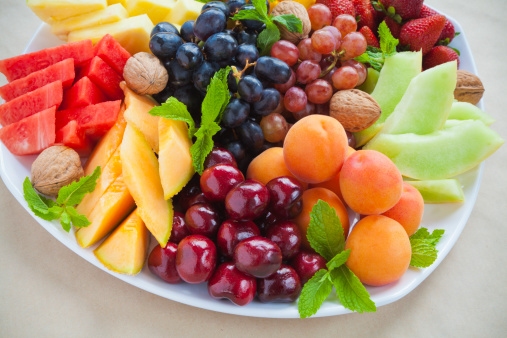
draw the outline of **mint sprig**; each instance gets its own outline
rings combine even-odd
[[[391,33],[386,23],[383,21],[378,27],[380,49],[372,46],[368,46],[366,52],[359,56],[354,59],[357,61],[363,63],[369,63],[374,70],[380,71],[382,68],[386,58],[395,54],[396,54],[396,48],[399,44],[399,40],[394,38]]]
[[[92,192],[95,188],[99,177],[101,173],[101,168],[99,165],[91,175],[83,177],[79,180],[61,188],[56,199],[56,202],[37,193],[33,187],[28,177],[26,177],[23,183],[23,191],[24,197],[29,207],[36,216],[48,221],[59,219],[62,226],[65,231],[69,232],[72,224],[77,228],[86,227],[92,223],[83,215],[79,214],[73,206],[80,203],[86,194]]]
[[[410,264],[411,266],[420,268],[424,268],[428,267],[433,264],[437,257],[438,251],[436,248],[436,245],[444,234],[445,230],[437,229],[430,234],[427,228],[420,228],[417,232],[410,236],[410,241],[412,252]]]

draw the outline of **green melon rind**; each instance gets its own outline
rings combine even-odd
[[[484,124],[488,126],[495,122],[495,119],[483,111],[479,108],[472,104],[467,102],[453,102],[448,118],[450,120],[481,120]]]
[[[381,134],[362,148],[380,151],[390,158],[398,168],[403,176],[421,180],[431,180],[449,178],[470,170],[497,150],[505,142],[500,136],[480,121],[467,120],[452,127],[424,135],[411,134],[401,134],[397,135],[387,134]]]
[[[425,203],[428,204],[451,203],[459,203],[464,202],[465,198],[461,185],[457,179],[443,179],[441,180],[408,181],[405,182],[416,188],[421,194]]]

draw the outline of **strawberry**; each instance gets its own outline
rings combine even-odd
[[[384,7],[386,11],[391,7],[395,8],[395,13],[401,16],[402,20],[414,19],[419,17],[423,1],[424,0],[378,0]]]
[[[359,31],[365,38],[367,42],[367,45],[374,46],[372,47],[380,48],[379,42],[378,41],[376,37],[372,31],[368,26],[363,26]]]
[[[420,11],[419,18],[423,18],[432,16],[437,15],[439,15],[439,13],[431,8],[423,4]]]
[[[436,46],[431,49],[423,58],[422,66],[424,70],[431,68],[444,63],[456,60],[457,62],[457,66],[459,69],[459,57],[457,53],[452,48],[445,46]]]
[[[384,20],[387,26],[390,30],[393,37],[399,39],[400,34],[401,30],[401,25],[389,17],[385,17],[385,19]]]
[[[444,15],[436,15],[430,17],[417,19],[407,22],[402,26],[400,34],[400,44],[405,45],[409,45],[411,51],[417,51],[422,49],[423,56],[430,51],[437,41],[444,27],[446,19]]]
[[[356,12],[356,16],[359,16],[358,27],[360,28],[364,26],[369,27],[371,31],[376,31],[377,28],[375,24],[375,11],[370,1],[371,0],[351,0]]]
[[[452,41],[455,36],[455,30],[454,26],[450,20],[446,19],[446,21],[443,29],[438,39],[438,41],[444,40],[449,37],[449,43]],[[428,17],[436,15],[439,15],[439,13],[425,5],[423,5],[421,9],[420,16],[418,17],[423,18]]]
[[[348,14],[354,16],[352,17],[356,17],[356,13],[353,4],[348,0],[317,0],[317,3],[320,3],[325,5],[331,10],[332,16],[332,20],[333,20],[339,15],[344,14]]]

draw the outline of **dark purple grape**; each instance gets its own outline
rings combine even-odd
[[[249,148],[253,150],[258,150],[263,146],[264,142],[264,136],[260,125],[250,120],[246,120],[244,123],[239,126],[236,130],[241,141],[244,144]]]
[[[233,72],[232,70],[231,70],[228,75],[227,79],[227,83],[229,91],[233,93],[237,92],[238,88],[236,77],[234,77]],[[232,93],[231,96],[233,96]]]
[[[246,156],[246,150],[243,144],[239,141],[232,141],[224,145],[224,148],[230,152],[231,153],[232,153],[238,164],[244,160]]]
[[[183,43],[178,49],[176,55],[176,59],[180,66],[188,70],[193,69],[199,65],[203,62],[204,57],[200,48],[194,43]]]
[[[192,76],[193,72],[180,66],[180,64],[176,60],[172,60],[164,63],[164,65],[167,70],[169,78],[168,84],[173,87],[176,88],[190,84],[191,84],[192,80]]]
[[[222,124],[229,128],[233,128],[237,127],[243,123],[250,114],[250,104],[241,100],[236,98],[232,98],[229,103],[226,107],[223,113],[222,120]]]
[[[158,103],[162,103],[166,102],[168,98],[173,96],[174,94],[174,89],[170,86],[166,86],[162,91],[156,94],[152,95],[152,96]]]
[[[193,79],[194,85],[200,92],[205,93],[207,92],[207,87],[210,83],[213,76],[220,68],[217,63],[213,62],[204,61],[193,73]]]
[[[272,88],[262,90],[261,99],[258,101],[253,103],[253,108],[254,112],[260,115],[266,116],[275,110],[280,103],[281,95],[277,90]]]
[[[243,30],[237,34],[237,39],[239,44],[241,45],[245,44],[249,45],[253,45],[255,46],[257,42],[257,33],[251,31],[247,31]]]
[[[227,18],[221,10],[214,8],[210,8],[199,15],[195,21],[193,29],[194,35],[200,39],[200,40],[205,41],[212,35],[223,31],[226,27],[227,22]]]
[[[234,16],[239,10],[241,7],[245,5],[246,1],[244,0],[231,0],[226,2],[229,8],[230,12],[230,16]]]
[[[208,61],[225,62],[229,63],[236,53],[238,46],[237,41],[231,35],[224,33],[218,33],[209,37],[206,41],[203,47],[204,52]]]
[[[229,17],[230,13],[230,11],[229,6],[225,3],[221,1],[213,1],[206,3],[202,8],[201,13],[211,8],[214,8],[222,11],[226,17]]]
[[[162,60],[168,60],[174,58],[176,54],[177,49],[184,43],[180,36],[173,33],[162,32],[152,36],[149,43],[149,47],[153,54]]]
[[[151,32],[150,37],[153,37],[153,35],[163,32],[172,33],[179,35],[180,35],[180,33],[176,27],[172,24],[168,22],[160,22],[153,28]]]
[[[264,24],[262,21],[255,20],[249,19],[242,19],[240,21],[243,26],[249,29],[257,31],[257,30],[261,30],[261,29]],[[252,10],[256,11],[254,5],[250,4],[245,4],[239,9],[242,10]]]
[[[264,80],[277,84],[284,84],[290,79],[291,75],[291,70],[289,66],[284,62],[276,58],[272,57],[265,56],[258,59],[255,68],[255,73],[258,78]]]
[[[194,86],[190,85],[186,85],[175,90],[173,96],[181,102],[185,104],[188,110],[196,122],[196,123],[200,123],[201,113],[201,106],[203,99],[202,95]]]
[[[180,29],[180,35],[185,42],[195,42],[196,38],[193,31],[193,28],[195,20],[191,20],[184,22]]]
[[[246,75],[240,80],[238,84],[238,92],[241,97],[244,101],[252,103],[261,100],[263,87],[260,81],[255,77],[250,75]]]
[[[240,45],[237,50],[236,57],[236,61],[238,65],[242,68],[246,67],[247,60],[250,64],[254,62],[259,58],[259,54],[258,50],[255,45],[251,45],[243,44],[245,45]]]

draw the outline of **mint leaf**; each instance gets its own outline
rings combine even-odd
[[[73,226],[77,228],[86,227],[92,223],[86,218],[86,216],[79,214],[75,208],[70,206],[66,208],[66,212],[69,216]]]
[[[396,47],[399,43],[399,40],[393,37],[385,21],[382,21],[378,28],[379,40],[380,48],[386,55],[390,55],[394,53],[396,53]]]
[[[184,104],[179,101],[174,97],[170,97],[167,101],[160,106],[155,107],[150,110],[149,113],[154,116],[160,116],[164,118],[186,122],[189,128],[188,129],[189,137],[191,140],[196,131],[195,123],[185,104]]]
[[[350,254],[350,249],[343,251],[332,258],[326,265],[326,266],[330,271],[341,266],[346,263],[347,260]]]
[[[26,177],[23,183],[23,193],[24,197],[27,202],[30,209],[35,212],[36,211],[43,214],[47,214],[49,207],[45,202],[47,199],[37,193],[33,187],[28,177]]]
[[[432,245],[436,245],[444,234],[445,232],[445,230],[440,229],[436,229],[430,234],[432,235],[427,236],[426,240],[430,241]]]
[[[221,129],[219,125],[215,122],[211,122],[207,127],[202,127],[197,131],[195,135],[197,138],[193,145],[191,146],[190,150],[195,171],[202,175],[204,169],[203,165],[206,157],[211,151],[213,147],[213,142],[212,137]]]
[[[380,71],[382,68],[385,61],[385,58],[394,55],[396,52],[396,48],[399,43],[399,40],[394,38],[384,20],[378,27],[380,49],[370,46],[367,47],[367,51],[354,59],[359,62],[364,63],[369,63],[375,70]]]
[[[332,290],[333,284],[330,279],[329,272],[325,269],[321,269],[315,273],[315,274],[304,286],[299,297],[298,304],[298,310],[301,318],[306,318],[315,314],[318,310],[326,298],[328,297]]]
[[[101,173],[101,168],[102,167],[98,166],[91,175],[83,177],[78,181],[70,184],[61,188],[58,194],[56,201],[58,204],[63,205],[72,206],[80,203],[84,196],[86,194],[94,190],[98,179]]]
[[[430,234],[427,228],[419,228],[414,234],[410,236],[410,239],[426,239]]]
[[[227,82],[227,77],[230,71],[230,67],[226,67],[216,72],[207,88],[207,93],[202,104],[202,111],[201,126],[206,126],[213,122],[219,123],[219,120],[223,111],[229,102],[230,97]]]
[[[273,17],[273,21],[278,22],[285,26],[290,32],[293,32],[302,33],[302,24],[301,20],[294,15],[292,14],[284,14],[286,15],[281,15]]]
[[[265,22],[265,17],[256,10],[254,9],[245,9],[247,10],[242,10],[235,14],[232,20],[255,20]]]
[[[327,260],[331,260],[334,256],[343,251],[345,244],[343,229],[339,218],[334,208],[330,207],[329,204],[319,199],[318,202],[314,205],[310,214],[310,221],[307,233],[307,237],[312,248]]]
[[[261,50],[260,55],[264,56],[269,54],[274,43],[280,40],[280,32],[277,26],[274,23],[270,22],[266,24],[266,28],[258,35],[257,42],[257,47]]]
[[[410,239],[410,242],[412,250],[410,265],[415,267],[424,268],[429,267],[436,260],[438,251],[436,249],[429,241],[422,239]]]
[[[71,228],[71,219],[69,214],[65,211],[61,214],[60,223],[61,224],[63,229],[67,232],[69,232]]]
[[[263,22],[267,23],[268,19],[269,19],[268,16],[267,11],[268,13],[267,6],[265,0],[252,0],[251,2],[254,6],[258,13],[264,18]]]
[[[368,292],[355,274],[346,266],[343,265],[338,268],[334,269],[330,272],[331,278],[335,287],[337,295],[340,301],[345,308],[361,313],[366,312],[376,312],[376,308],[375,303],[371,300]]]

